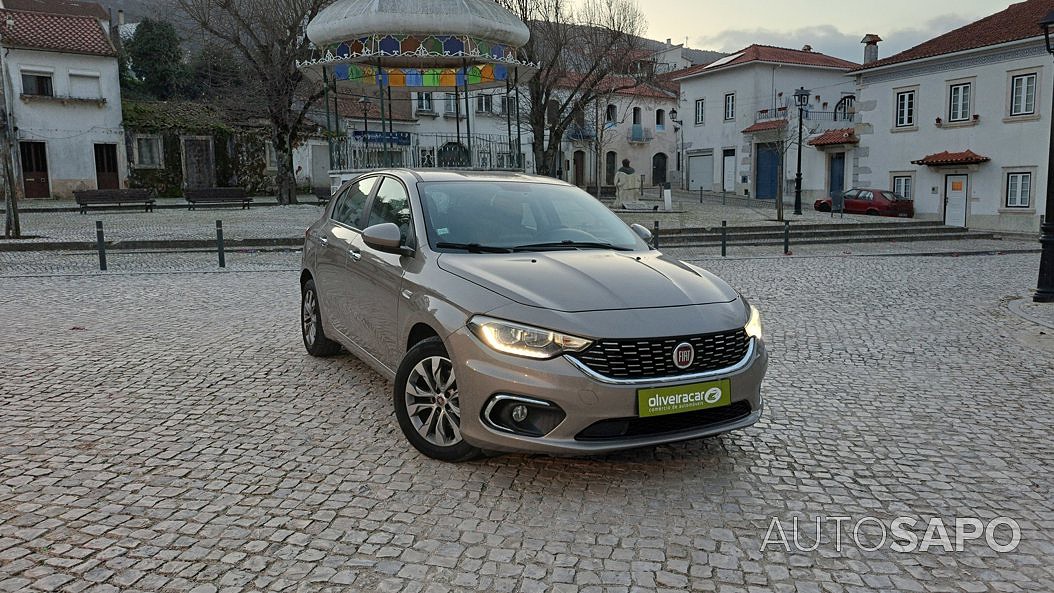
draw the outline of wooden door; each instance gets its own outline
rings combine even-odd
[[[20,154],[25,194],[27,199],[42,199],[51,198],[46,144],[42,142],[20,142]]]
[[[96,144],[94,147],[97,184],[98,189],[103,190],[120,189],[120,184],[117,156],[117,146],[113,144]]]

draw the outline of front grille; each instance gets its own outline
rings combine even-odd
[[[707,372],[727,368],[740,362],[747,353],[750,339],[743,328],[732,331],[678,338],[663,338],[639,340],[600,340],[585,351],[571,355],[596,373],[612,379],[642,379],[661,378]],[[694,345],[696,354],[694,363],[688,369],[678,369],[674,363],[673,352],[678,345],[686,342]]]
[[[741,419],[751,414],[751,405],[744,400],[728,406],[678,414],[645,418],[629,418],[599,421],[579,433],[575,438],[579,441],[598,441],[668,435],[701,429],[709,426]]]

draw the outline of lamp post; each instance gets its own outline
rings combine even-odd
[[[363,122],[364,130],[363,134],[364,148],[364,160],[366,164],[366,168],[370,168],[369,137],[368,114],[373,101],[369,97],[363,96],[359,101],[363,115]]]
[[[802,178],[803,130],[804,132],[803,122],[804,110],[808,103],[811,93],[811,91],[802,87],[794,92],[794,97],[795,103],[798,108],[798,133],[797,156],[797,169],[795,181],[795,191],[794,214],[799,216],[803,214],[802,209]]]
[[[670,120],[674,124],[676,136],[678,159],[678,171],[680,178],[680,186],[682,190],[686,190],[685,175],[685,164],[683,156],[684,149],[683,134],[683,122],[678,119],[678,110],[674,108],[669,111]]]
[[[1034,301],[1038,303],[1054,303],[1054,180],[1052,176],[1054,172],[1054,116],[1052,116],[1050,145],[1048,152],[1047,186],[1045,216],[1041,229],[1041,239],[1042,251],[1037,291],[1034,296]],[[1054,29],[1054,11],[1051,11],[1040,24],[1044,32],[1047,51],[1054,56],[1054,40],[1052,40],[1052,29]]]

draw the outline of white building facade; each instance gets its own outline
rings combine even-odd
[[[825,198],[848,187],[848,176],[856,145],[813,147],[807,144],[808,139],[834,129],[853,127],[854,86],[845,73],[858,65],[808,49],[796,50],[755,45],[709,65],[691,68],[673,75],[681,86],[679,113],[684,125],[683,147],[685,166],[686,190],[729,193],[764,200],[775,200],[782,193],[785,201],[792,198],[797,159],[798,111],[794,99],[795,90],[805,87],[809,92],[803,120],[803,134],[806,144],[803,154],[803,201]]]
[[[0,49],[4,50],[2,65],[4,92],[12,130],[15,134],[18,147],[16,170],[27,198],[70,198],[73,191],[84,189],[116,189],[124,186],[128,167],[122,123],[121,96],[117,53],[104,29],[104,23],[94,17],[7,10],[0,10]]]
[[[858,186],[893,189],[914,198],[917,216],[959,227],[1037,233],[1045,204],[1051,108],[1051,87],[1054,71],[1037,23],[1054,8],[1054,0],[1028,0],[985,19],[936,38],[906,52],[864,65],[856,73],[861,159],[853,177]]]

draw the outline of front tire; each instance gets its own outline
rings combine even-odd
[[[453,364],[440,338],[434,337],[418,343],[406,354],[397,372],[394,393],[394,408],[399,425],[407,439],[418,451],[431,458],[448,462],[464,462],[482,457],[482,451],[464,441],[461,431],[462,413],[458,388]]]
[[[331,340],[324,333],[317,289],[313,280],[309,280],[302,286],[302,293],[301,324],[303,341],[306,349],[310,355],[317,357],[326,357],[334,355],[340,352],[341,347],[338,343]]]

